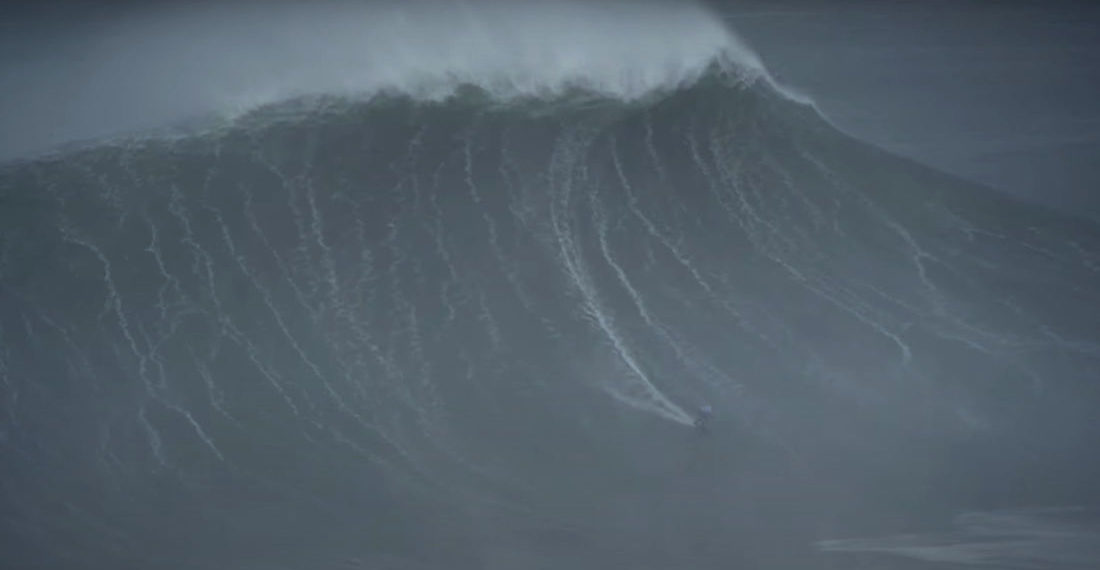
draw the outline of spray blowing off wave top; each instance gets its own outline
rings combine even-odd
[[[552,2],[447,2],[354,4],[337,2],[303,5],[244,5],[150,11],[140,16],[112,20],[90,33],[79,54],[63,54],[23,68],[5,80],[10,102],[0,113],[0,120],[28,134],[19,141],[3,141],[0,157],[72,141],[156,128],[202,117],[235,115],[255,107],[301,96],[328,94],[358,97],[389,89],[431,99],[447,96],[460,84],[474,84],[499,97],[549,95],[577,87],[631,100],[657,89],[676,87],[697,78],[716,60],[748,78],[768,77],[758,59],[709,10],[693,3],[590,3],[566,0]],[[41,132],[40,124],[55,124],[58,116],[67,118],[61,132]],[[43,93],[63,93],[55,101],[43,100]],[[65,61],[69,68],[58,74],[56,61]]]
[[[728,32],[717,18],[697,6],[590,4],[569,1],[544,3],[431,3],[408,7],[379,7],[304,14],[291,30],[279,30],[288,36],[274,56],[291,65],[288,77],[281,68],[277,79],[261,76],[249,79],[260,85],[275,85],[281,96],[315,92],[360,94],[389,89],[429,96],[447,95],[457,83],[480,85],[501,96],[553,93],[577,85],[614,96],[633,98],[658,88],[674,86],[695,79],[713,61],[720,58],[749,73],[760,69],[759,61]],[[298,22],[312,19],[325,33],[322,38],[299,38],[302,28]]]

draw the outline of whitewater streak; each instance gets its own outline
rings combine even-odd
[[[153,9],[96,23],[86,33],[86,42],[48,48],[15,71],[0,69],[0,83],[8,100],[0,114],[0,121],[30,135],[0,144],[0,157],[63,143],[158,129],[202,119],[238,116],[261,106],[296,98],[320,95],[362,98],[387,90],[429,99],[445,98],[461,85],[476,85],[497,98],[550,97],[576,87],[628,100],[691,83],[717,62],[749,81],[760,79],[772,82],[757,56],[710,10],[696,2],[581,2],[577,0],[495,0],[476,2],[431,0],[423,2],[224,3]],[[46,133],[40,125],[56,125],[58,116],[64,118],[62,128]]]

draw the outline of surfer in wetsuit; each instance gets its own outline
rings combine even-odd
[[[696,430],[704,433],[709,432],[709,426],[713,416],[713,409],[709,404],[705,404],[699,407],[696,417],[694,421],[694,426]]]

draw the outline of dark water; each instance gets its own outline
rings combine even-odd
[[[1100,226],[1012,201],[842,136],[805,108],[761,85],[746,86],[716,70],[694,85],[632,103],[575,92],[553,99],[494,102],[472,87],[441,103],[385,95],[366,102],[322,98],[267,107],[203,135],[109,143],[3,167],[0,182],[0,368],[3,380],[1,557],[12,568],[805,568],[841,563],[824,551],[875,551],[865,544],[816,541],[913,532],[948,525],[958,513],[1044,505],[1095,505],[1100,302]],[[695,408],[706,401],[717,410],[709,435],[690,428]]]

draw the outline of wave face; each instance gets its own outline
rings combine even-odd
[[[0,175],[0,369],[3,379],[3,557],[22,566],[145,568],[439,568],[774,567],[811,561],[819,539],[862,535],[968,508],[1094,500],[1096,466],[1086,461],[1096,427],[1100,228],[1014,202],[851,140],[763,82],[746,82],[717,64],[693,83],[633,100],[581,88],[545,97],[502,100],[473,85],[437,101],[390,93],[366,101],[321,97],[263,107],[216,131],[174,139],[132,140],[7,166]],[[717,410],[708,435],[690,428],[695,408],[706,401]]]

